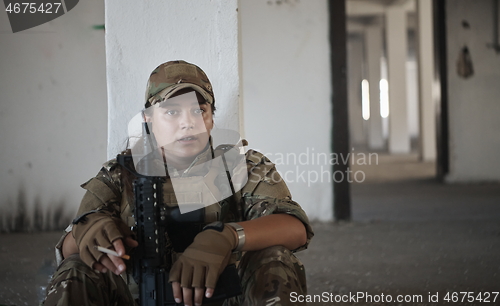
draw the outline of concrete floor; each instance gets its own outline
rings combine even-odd
[[[435,181],[435,163],[420,163],[416,154],[396,156],[379,155],[377,162],[370,165],[353,165],[353,171],[364,171],[367,180],[360,184],[351,184],[353,222],[315,224],[316,237],[308,250],[298,255],[307,267],[310,294],[332,293],[339,295],[364,293],[381,296],[391,295],[394,300],[399,295],[422,295],[422,302],[384,303],[368,302],[364,299],[340,305],[484,305],[479,301],[468,303],[449,303],[444,300],[447,292],[473,292],[476,298],[480,292],[500,292],[500,184],[467,184],[445,185]],[[438,297],[438,303],[429,302],[429,293]],[[500,296],[495,300],[485,305],[500,305]],[[333,305],[329,301],[314,305]]]
[[[438,183],[431,178],[435,166],[431,163],[419,163],[414,156],[391,157],[381,156],[377,165],[363,165],[355,168],[366,172],[366,181],[361,184],[352,184],[352,222],[329,223],[313,223],[316,234],[308,250],[296,254],[306,266],[310,294],[331,293],[335,295],[353,295],[364,292],[371,294],[375,301],[369,302],[362,299],[339,304],[346,305],[484,305],[476,301],[469,303],[446,303],[443,299],[447,292],[473,292],[475,298],[481,292],[500,292],[500,184],[446,185]],[[31,234],[0,234],[0,305],[36,305],[41,289],[53,268],[53,256],[52,247],[60,237],[58,232]],[[394,299],[399,295],[422,295],[422,301],[397,303],[375,302],[382,294],[389,295]],[[432,296],[438,293],[438,303],[428,302],[429,292]],[[494,303],[491,295],[489,305],[500,305],[500,296]],[[338,303],[318,302],[310,305],[330,305]]]
[[[325,291],[340,294],[363,292],[396,296],[400,294],[422,295],[425,302],[429,293],[439,292],[440,303],[343,303],[341,305],[450,305],[442,299],[447,292],[474,292],[476,297],[479,292],[500,292],[500,186],[482,185],[443,186],[432,182],[353,185],[353,210],[354,222],[347,223],[315,224],[316,236],[309,250],[298,255],[307,266],[310,294],[320,294]],[[500,305],[500,296],[496,302],[488,305]],[[331,303],[319,303],[316,305],[331,305]]]

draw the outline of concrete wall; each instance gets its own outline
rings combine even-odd
[[[449,96],[449,111],[450,171],[447,178],[447,182],[467,182],[500,180],[500,164],[498,160],[500,145],[500,55],[486,46],[493,41],[493,1],[477,1],[455,0],[446,2],[447,26],[447,33]],[[474,66],[474,75],[466,79],[459,77],[456,71],[456,62],[460,51],[464,44],[468,46]],[[463,20],[469,21],[470,29],[464,29],[461,24]]]
[[[35,204],[53,211],[57,205],[64,205],[69,215],[73,215],[83,194],[80,184],[95,174],[105,160],[124,148],[128,120],[142,108],[145,85],[149,74],[159,63],[174,59],[182,59],[196,63],[204,69],[212,80],[217,101],[216,126],[243,130],[240,107],[240,92],[244,92],[246,136],[252,148],[259,149],[277,163],[279,171],[285,174],[294,197],[306,210],[312,219],[332,220],[331,166],[327,161],[316,161],[319,154],[330,154],[330,85],[327,1],[304,2],[296,1],[241,1],[240,8],[243,40],[238,40],[239,25],[236,1],[120,1],[106,2],[106,38],[103,30],[92,30],[92,25],[104,24],[104,4],[99,1],[82,1],[71,12],[49,23],[18,34],[11,33],[6,14],[0,16],[1,56],[0,110],[2,137],[0,173],[4,173],[0,191],[3,197],[1,205],[3,221],[14,215],[21,201],[30,211]],[[275,160],[281,154],[288,154],[289,160]],[[242,65],[244,73],[244,83],[239,82]],[[240,66],[240,50],[246,60]],[[106,112],[106,91],[108,100],[108,116]]]
[[[435,161],[437,153],[436,128],[436,103],[434,85],[434,73],[435,69],[434,58],[434,47],[433,36],[434,28],[432,20],[433,18],[433,0],[421,0],[417,2],[417,24],[418,26],[416,35],[417,63],[419,107],[420,146],[419,147],[421,161]]]
[[[102,25],[104,21],[104,2],[98,0],[82,1],[70,12],[46,24],[21,32],[13,34],[6,13],[0,13],[0,153],[0,223],[0,229],[14,228],[13,221],[17,223],[17,229],[46,228],[69,221],[61,219],[51,221],[46,215],[54,215],[57,207],[64,207],[67,214],[73,217],[84,191],[78,186],[97,173],[106,156],[106,95],[104,31],[91,29],[93,25]],[[28,219],[12,217],[20,210],[26,209]],[[41,209],[34,223],[32,216],[35,203]]]
[[[249,142],[249,146],[269,155],[269,158],[277,164],[277,168],[285,178],[294,198],[307,212],[311,219],[332,220],[332,190],[331,175],[331,165],[322,161],[317,162],[317,154],[330,154],[331,129],[329,44],[328,39],[328,16],[327,1],[308,1],[240,0],[242,43],[244,111],[245,133]]]
[[[239,129],[239,88],[240,84],[239,71],[237,0],[225,1],[221,0],[207,1],[203,0],[183,1],[179,0],[165,1],[158,0],[148,1],[124,0],[118,1],[106,0],[106,45],[109,117],[108,158],[115,157],[117,153],[124,149],[127,136],[127,125],[130,119],[142,109],[144,104],[144,96],[147,80],[152,70],[162,63],[171,60],[184,60],[197,64],[206,72],[213,85],[217,109],[215,123],[217,127]]]

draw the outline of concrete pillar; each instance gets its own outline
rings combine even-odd
[[[384,141],[382,131],[382,118],[380,114],[380,93],[379,84],[381,77],[381,58],[383,49],[382,40],[382,31],[380,27],[376,26],[367,27],[365,31],[366,60],[367,66],[367,74],[369,85],[370,107],[370,118],[368,122],[368,145],[370,149],[379,150],[384,147]]]
[[[329,40],[329,9],[327,0],[313,1],[268,1],[240,0],[242,55],[245,132],[250,147],[263,153],[274,163],[286,182],[294,200],[298,202],[307,213],[310,219],[332,220],[333,213],[332,204],[333,194],[331,165],[322,161],[312,161],[312,155],[323,154],[330,156],[332,123],[331,94],[331,58]],[[298,176],[304,171],[321,175],[317,180],[308,178],[302,179]],[[303,163],[287,156],[310,156],[310,160]]]
[[[217,108],[215,123],[217,127],[224,128],[239,129],[239,116],[240,66],[238,24],[238,0],[220,0],[164,1],[156,0],[146,1],[124,0],[119,1],[105,0],[106,16],[106,47],[108,94],[108,157],[112,157],[125,148],[128,121],[143,108],[144,94],[147,80],[151,71],[161,63],[171,60],[182,59],[200,66],[207,74],[213,85]]]
[[[432,0],[419,0],[417,3],[418,33],[418,52],[419,86],[420,108],[420,155],[422,160],[427,161],[431,161],[436,159],[436,112],[433,94],[434,68],[433,52],[434,48],[433,43],[433,27],[432,4]]]
[[[348,60],[348,86],[349,120],[350,141],[352,146],[356,147],[360,145],[366,146],[365,122],[362,116],[361,84],[363,78],[363,41],[361,33],[356,35],[349,37],[347,46],[348,50],[347,54]]]
[[[388,69],[389,97],[389,153],[410,153],[410,140],[408,124],[406,85],[407,38],[406,15],[405,7],[397,6],[389,6],[386,11],[386,26]]]

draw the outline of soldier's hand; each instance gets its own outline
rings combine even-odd
[[[132,238],[133,232],[125,224],[121,219],[112,216],[111,212],[100,211],[88,215],[81,221],[73,226],[72,233],[79,251],[82,261],[92,268],[94,268],[102,272],[107,268],[117,274],[119,274],[125,270],[125,265],[120,257],[105,254],[97,250],[97,246],[111,249],[112,247],[121,255],[125,254],[125,249],[122,240],[126,238],[126,244],[131,247],[135,247],[138,243]]]
[[[173,282],[172,284],[173,292],[176,303],[180,303],[184,300],[184,305],[189,306],[193,305],[192,301],[194,300],[194,305],[202,305],[202,301],[204,296],[208,298],[212,297],[214,292],[214,288],[199,288],[182,288],[179,282]]]
[[[184,301],[185,305],[193,306],[193,295],[194,297],[194,305],[201,305],[203,296],[211,297],[217,282],[218,278],[229,262],[230,257],[233,249],[235,249],[238,243],[237,237],[232,227],[225,225],[221,231],[213,229],[208,229],[199,233],[195,238],[193,242],[178,259],[171,268],[169,275],[169,282],[172,282],[174,298],[179,302]]]
[[[105,273],[109,270],[118,275],[125,271],[126,266],[122,258],[115,256],[106,254],[101,257],[100,261],[94,263],[93,268],[103,273]],[[126,248],[123,243],[121,238],[112,243],[115,250],[119,256],[126,254]],[[125,238],[125,245],[128,246],[128,249],[137,247],[139,243],[130,236]]]

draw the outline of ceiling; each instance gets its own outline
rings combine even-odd
[[[366,26],[384,26],[384,17],[386,10],[390,7],[399,6],[406,10],[408,14],[407,25],[410,29],[415,27],[415,11],[416,7],[415,0],[346,0],[347,21],[348,31],[351,32],[356,32],[363,31]]]

